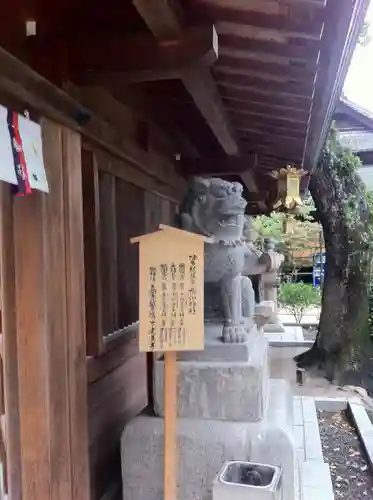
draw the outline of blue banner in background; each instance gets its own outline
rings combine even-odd
[[[325,268],[326,256],[325,252],[319,252],[314,254],[313,259],[313,286],[318,287],[323,283],[325,274]]]

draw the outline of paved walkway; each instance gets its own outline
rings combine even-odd
[[[305,378],[304,385],[300,386],[296,384],[296,365],[293,359],[296,355],[300,354],[310,348],[306,346],[294,346],[290,347],[282,346],[280,347],[271,345],[269,352],[270,378],[281,378],[286,380],[291,384],[292,391],[295,396],[329,397],[333,398],[338,397],[345,397],[345,393],[338,389],[338,387],[332,384],[322,377],[318,377],[317,374],[312,374],[306,373]]]
[[[324,462],[323,456],[316,408],[315,399],[311,397],[294,397],[293,401],[294,409],[294,425],[293,425],[295,445],[301,468],[301,500],[333,500],[334,496],[329,466],[328,464]]]
[[[335,500],[329,466],[324,460],[322,449],[316,408],[326,411],[338,411],[347,405],[347,400],[361,404],[361,397],[355,392],[342,391],[338,386],[334,385],[315,373],[306,373],[303,385],[299,386],[296,382],[296,365],[293,358],[310,348],[300,342],[303,332],[299,332],[300,327],[286,327],[281,339],[274,340],[274,335],[280,336],[280,334],[265,334],[270,342],[269,357],[270,377],[274,379],[285,379],[290,383],[293,396],[293,439],[300,465],[300,500]],[[286,345],[286,342],[294,341],[294,345]],[[299,340],[297,345],[295,339]]]

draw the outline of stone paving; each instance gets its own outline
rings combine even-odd
[[[365,408],[360,404],[354,403],[350,403],[349,408],[358,433],[367,458],[371,468],[373,468],[373,426]]]
[[[289,346],[276,346],[270,344],[269,356],[270,372],[270,377],[276,379],[281,378],[286,380],[291,384],[292,391],[295,396],[304,396],[337,398],[343,396],[339,388],[329,382],[324,377],[313,376],[306,374],[304,385],[299,387],[296,382],[296,365],[293,359],[296,355],[300,354],[308,349],[307,345]]]
[[[293,395],[293,426],[295,446],[300,464],[300,481],[301,487],[300,500],[333,500],[334,496],[329,466],[324,460],[322,451],[318,419],[316,409],[332,412],[337,412],[347,407],[348,403],[353,406],[357,416],[362,422],[363,416],[362,399],[358,394],[341,391],[339,387],[332,384],[321,377],[307,375],[304,384],[301,386],[296,383],[296,367],[293,357],[305,351],[308,347],[299,343],[292,346],[284,344],[277,345],[270,341],[269,361],[270,365],[270,377],[284,379],[290,383]],[[370,428],[367,434],[367,449],[371,443],[373,457],[373,427],[365,425]],[[366,425],[368,416],[364,421]],[[291,330],[287,333],[291,335]]]
[[[315,400],[313,397],[295,396],[293,400],[294,422],[293,428],[296,451],[300,462],[301,478],[301,500],[333,500],[334,496],[330,473],[329,465],[323,461],[323,457]]]
[[[267,339],[271,345],[275,345],[284,346],[296,344],[300,343],[303,344],[304,342],[303,330],[301,326],[284,326],[285,332],[265,332],[264,334]]]

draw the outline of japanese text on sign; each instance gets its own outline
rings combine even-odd
[[[183,230],[171,229],[139,237],[140,245],[140,291],[139,298],[140,318],[139,345],[141,351],[168,351],[199,350],[204,348],[203,300],[204,284],[204,240],[201,236],[186,234]]]
[[[182,262],[160,263],[157,269],[154,265],[149,266],[149,316],[148,320],[149,330],[149,350],[154,350],[157,336],[159,339],[159,349],[163,350],[168,347],[174,347],[181,350],[185,346],[186,340],[186,324],[189,315],[195,316],[197,313],[197,302],[196,281],[197,271],[196,267],[197,259],[197,255],[193,254],[188,257],[188,262]],[[159,332],[157,332],[157,311],[160,311],[160,325]]]

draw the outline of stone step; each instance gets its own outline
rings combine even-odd
[[[276,423],[276,426],[291,432],[291,427],[294,421],[294,417],[293,398],[290,384],[284,379],[269,379],[269,391],[267,411],[267,421],[270,423]]]
[[[326,463],[318,461],[308,461],[301,464],[301,476],[302,480],[301,499],[304,500],[334,500],[334,496],[330,473],[329,465]]]

